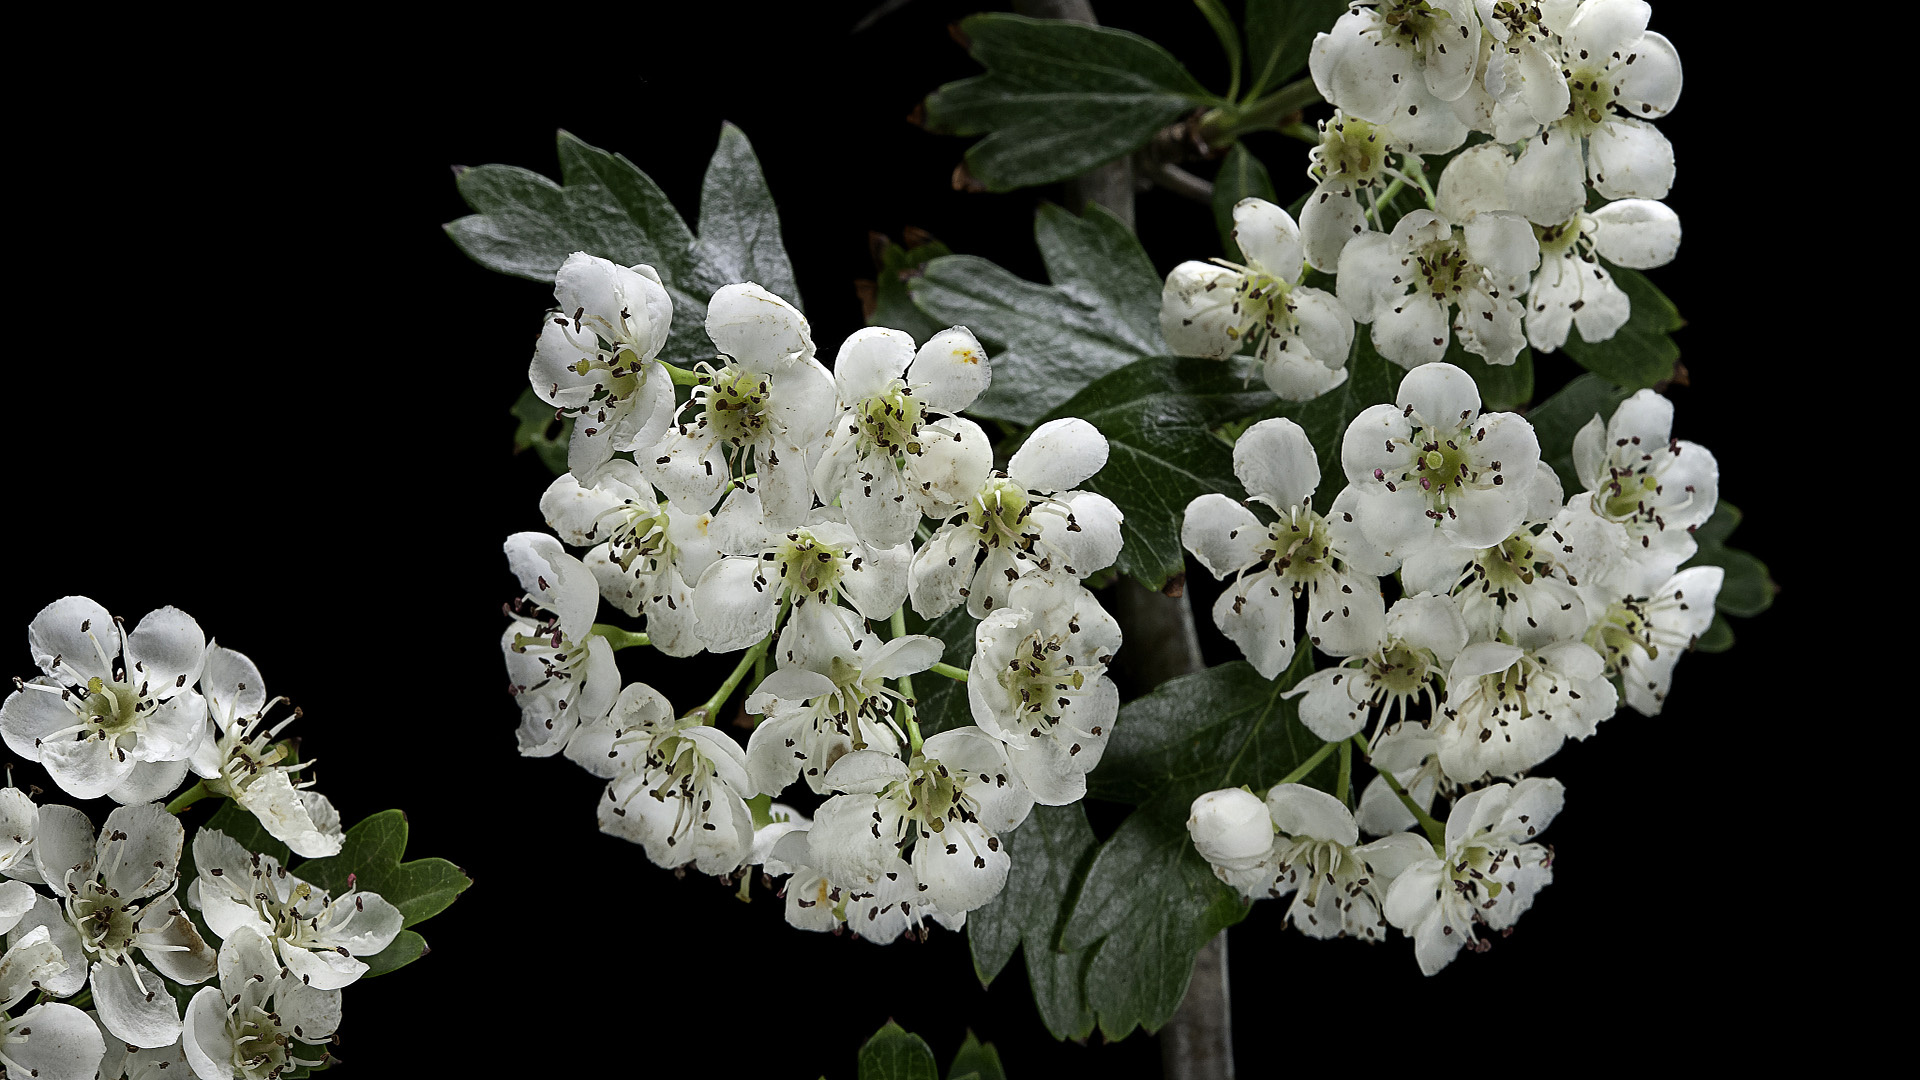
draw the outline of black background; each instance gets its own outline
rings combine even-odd
[[[29,97],[11,111],[28,166],[15,176],[16,345],[7,367],[10,588],[2,626],[16,627],[10,673],[31,674],[21,629],[40,606],[66,593],[87,593],[130,621],[156,605],[179,604],[307,711],[299,733],[348,821],[394,805],[410,813],[413,855],[445,855],[470,870],[475,888],[423,929],[434,951],[415,966],[346,991],[345,1074],[610,1075],[682,1063],[685,1075],[851,1076],[856,1047],[889,1016],[926,1036],[944,1061],[969,1027],[1000,1046],[1015,1077],[1084,1069],[1115,1077],[1158,1075],[1153,1042],[1056,1044],[1037,1021],[1018,959],[983,993],[959,934],[884,947],[789,929],[764,891],[745,907],[709,878],[677,879],[593,825],[600,783],[565,761],[518,758],[497,641],[512,583],[499,549],[506,533],[543,527],[535,502],[549,477],[534,458],[509,456],[512,402],[549,289],[482,271],[454,250],[439,225],[464,213],[448,166],[502,161],[553,174],[556,127],[636,160],[689,216],[722,119],[741,125],[759,150],[823,357],[862,321],[852,281],[873,275],[866,234],[912,226],[1040,280],[1030,214],[1049,189],[998,196],[954,193],[947,179],[964,146],[903,121],[925,91],[976,70],[944,28],[977,5],[922,0],[852,36],[863,3],[685,6],[692,14],[555,6],[477,25],[316,27],[256,49],[218,49],[177,24],[130,36],[91,75],[113,91],[93,104]],[[1553,828],[1557,878],[1509,940],[1423,981],[1406,944],[1313,943],[1280,928],[1280,907],[1262,903],[1231,935],[1236,1038],[1244,1076],[1355,1049],[1329,1025],[1364,1031],[1365,1061],[1411,1053],[1443,1068],[1455,1047],[1523,1059],[1538,1042],[1603,1038],[1624,1047],[1652,1030],[1679,1030],[1739,993],[1750,921],[1765,914],[1746,846],[1750,749],[1782,747],[1799,719],[1783,689],[1787,629],[1805,616],[1806,589],[1787,560],[1790,509],[1769,435],[1798,346],[1782,337],[1777,294],[1735,289],[1775,256],[1754,224],[1745,139],[1752,83],[1730,77],[1742,48],[1683,4],[1655,12],[1689,67],[1682,106],[1663,123],[1682,164],[1671,200],[1687,228],[1679,261],[1652,274],[1693,324],[1679,334],[1692,385],[1672,388],[1680,434],[1715,450],[1725,495],[1749,515],[1736,541],[1769,561],[1786,590],[1765,618],[1736,622],[1736,651],[1686,659],[1663,717],[1623,712],[1541,769],[1569,785],[1569,806]],[[1217,45],[1193,7],[1099,3],[1104,20],[1162,41],[1215,89],[1226,83]],[[1139,198],[1140,235],[1159,268],[1216,251],[1209,211],[1157,190]],[[1273,170],[1283,203],[1304,189],[1304,146],[1266,135],[1249,143]],[[707,695],[703,674],[626,662],[685,708]],[[1537,362],[1546,390],[1574,373],[1564,358]],[[1212,663],[1235,657],[1202,616]]]

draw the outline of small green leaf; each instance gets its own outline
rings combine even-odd
[[[510,412],[519,422],[513,441],[513,452],[517,454],[532,449],[548,469],[558,475],[568,471],[567,458],[572,422],[571,418],[559,418],[554,407],[540,400],[530,387],[522,391]]]
[[[370,816],[348,830],[340,853],[325,858],[308,860],[293,868],[294,874],[337,895],[347,891],[349,875],[355,879],[352,887],[379,894],[402,912],[405,925],[411,926],[447,908],[472,882],[461,869],[444,859],[432,858],[401,862],[408,840],[408,825],[404,812],[394,809]]]
[[[1090,382],[1129,363],[1168,352],[1157,322],[1162,281],[1127,227],[1106,210],[1093,205],[1079,218],[1048,204],[1036,214],[1036,238],[1054,285],[1040,285],[1020,279],[994,263],[967,254],[935,258],[909,286],[915,304],[940,326],[965,325],[975,333],[992,353],[993,375],[990,387],[967,412],[1028,427]]]
[[[1483,407],[1490,411],[1512,411],[1522,408],[1531,400],[1534,387],[1533,355],[1530,348],[1523,348],[1512,365],[1494,365],[1466,351],[1455,341],[1450,344],[1444,362],[1460,367],[1472,376],[1481,395]]]
[[[1597,415],[1604,422],[1630,394],[1595,374],[1582,374],[1525,414],[1535,431],[1542,459],[1556,471],[1566,492],[1572,494],[1586,489],[1575,471],[1572,455],[1573,441],[1578,432]]]
[[[1337,19],[1348,8],[1347,0],[1248,0],[1245,19],[1247,42],[1247,98],[1258,97],[1264,90],[1281,85],[1306,65],[1309,50],[1316,33],[1330,30]]]
[[[1241,142],[1236,142],[1228,152],[1214,181],[1212,208],[1226,259],[1235,262],[1243,262],[1244,258],[1233,236],[1233,207],[1245,198],[1257,198],[1272,202],[1276,201],[1275,191],[1267,169]]]
[[[905,1031],[891,1020],[869,1039],[858,1053],[858,1080],[939,1080],[938,1068],[931,1050],[922,1037]]]
[[[1685,566],[1710,565],[1720,566],[1724,572],[1724,579],[1716,601],[1716,611],[1740,617],[1755,617],[1769,608],[1778,589],[1764,563],[1745,551],[1727,546],[1725,541],[1739,525],[1742,516],[1738,508],[1723,499],[1717,504],[1714,514],[1692,533],[1698,550]]]
[[[1230,80],[1229,99],[1238,95],[1242,77],[1243,53],[1239,33],[1232,19],[1221,0],[1195,0],[1196,5],[1209,23],[1220,43],[1229,65]]]
[[[916,721],[923,733],[929,737],[942,731],[971,724],[973,720],[965,683],[929,672],[914,677],[914,689]],[[934,620],[923,620],[909,608],[906,618],[908,633],[929,635],[940,639],[946,646],[940,661],[964,669],[969,668],[975,649],[975,629],[979,622],[968,615],[964,605]]]
[[[1059,942],[1097,844],[1082,803],[1063,806],[1037,806],[1020,827],[1002,838],[1012,861],[1006,888],[993,902],[968,914],[967,931],[975,967],[983,987],[999,974],[1017,949],[1023,951],[1036,1006],[1046,1027],[1058,1039],[1084,1039],[1096,1022],[1087,1001],[1084,975],[1091,956],[1085,948],[1067,952]]]
[[[1686,325],[1673,304],[1651,281],[1635,270],[1606,265],[1615,282],[1627,296],[1632,307],[1627,321],[1609,340],[1588,344],[1574,327],[1563,349],[1585,368],[1630,391],[1651,387],[1670,379],[1681,352],[1668,335]]]
[[[1693,650],[1705,653],[1718,653],[1730,650],[1735,642],[1735,637],[1724,615],[1716,611],[1714,619],[1708,630],[1700,636],[1693,646]]]
[[[889,241],[882,254],[882,264],[875,279],[875,303],[873,313],[867,320],[869,325],[901,330],[910,334],[917,345],[922,345],[935,334],[946,328],[945,324],[937,324],[914,304],[907,283],[920,275],[929,261],[951,253],[945,245],[937,241],[930,241],[908,249]]]
[[[1314,669],[1313,649],[1303,640],[1289,669],[1271,681],[1240,660],[1166,682],[1150,693],[1123,706],[1099,768],[1088,777],[1090,796],[1138,804],[1162,793],[1189,801],[1207,791],[1244,785],[1263,790],[1287,775],[1325,744],[1298,720],[1296,699],[1284,699],[1281,694]],[[1331,757],[1300,781],[1332,790],[1337,766]]]
[[[1107,1039],[1119,1039],[1139,1027],[1156,1032],[1173,1014],[1186,994],[1197,952],[1221,930],[1245,917],[1246,906],[1194,849],[1185,826],[1192,798],[1171,790],[1140,805],[1099,850],[1087,872],[1062,941],[1069,950],[1096,949],[1085,974],[1087,998]]]
[[[782,243],[779,216],[758,161],[745,134],[732,123],[723,123],[719,142],[703,180],[698,226],[699,236],[693,247],[693,267],[706,297],[728,283],[755,282],[799,309],[803,306],[790,261]]]
[[[1231,447],[1212,432],[1226,420],[1268,407],[1275,400],[1259,381],[1235,365],[1215,360],[1161,358],[1137,361],[1094,382],[1055,408],[1049,418],[1076,416],[1096,426],[1108,440],[1109,454],[1105,467],[1081,487],[1110,497],[1123,513],[1123,544],[1116,567],[1149,588],[1158,589],[1186,567],[1180,531],[1186,507],[1194,499],[1213,491],[1245,497],[1233,472]]]
[[[362,977],[369,978],[388,973],[419,959],[429,951],[424,938],[413,930],[402,930],[388,947],[379,953],[361,959],[369,965]]]
[[[1111,28],[1001,14],[968,17],[960,25],[973,57],[987,69],[984,75],[945,85],[925,99],[928,129],[955,135],[987,135],[966,152],[968,170],[990,190],[1000,191],[1063,180],[1144,146],[1159,129],[1212,98],[1165,48],[1136,35]]]
[[[992,1043],[981,1043],[970,1029],[963,1043],[949,1068],[947,1080],[1007,1080],[997,1050]]]

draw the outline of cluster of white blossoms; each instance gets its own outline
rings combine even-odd
[[[1330,31],[1315,37],[1310,75],[1336,113],[1323,123],[1307,171],[1316,184],[1296,222],[1284,209],[1254,198],[1234,207],[1234,236],[1246,263],[1185,261],[1166,279],[1161,318],[1168,344],[1178,355],[1225,358],[1251,343],[1271,389],[1286,400],[1308,400],[1342,384],[1354,323],[1368,324],[1379,354],[1408,368],[1443,359],[1451,343],[1493,365],[1511,365],[1527,344],[1545,352],[1561,348],[1575,326],[1586,343],[1610,340],[1630,317],[1630,303],[1607,264],[1644,270],[1673,260],[1680,241],[1679,219],[1663,202],[1675,178],[1672,146],[1651,122],[1674,108],[1683,84],[1678,56],[1668,39],[1648,29],[1652,8],[1643,0],[1467,0],[1441,8],[1424,0],[1356,0]],[[1387,201],[1411,185],[1429,204],[1384,227]],[[1336,293],[1301,284],[1307,267],[1337,277]],[[1432,186],[1422,157],[1455,153]]]
[[[1414,936],[1421,968],[1431,975],[1474,939],[1473,923],[1506,929],[1550,878],[1548,854],[1530,841],[1561,805],[1557,781],[1522,778],[1571,739],[1585,740],[1624,702],[1645,716],[1660,712],[1678,658],[1711,624],[1723,571],[1711,565],[1679,569],[1697,550],[1691,531],[1708,520],[1717,503],[1718,465],[1705,447],[1673,437],[1671,403],[1644,389],[1578,432],[1572,455],[1582,490],[1567,497],[1524,417],[1483,410],[1473,378],[1455,366],[1431,362],[1406,373],[1394,404],[1373,405],[1354,418],[1341,445],[1342,491],[1316,509],[1322,471],[1306,435],[1292,420],[1269,419],[1249,427],[1234,448],[1234,468],[1250,499],[1206,494],[1187,507],[1182,541],[1215,577],[1233,579],[1212,610],[1215,621],[1262,675],[1274,679],[1293,661],[1300,635],[1332,661],[1291,688],[1301,722],[1329,746],[1354,740],[1380,772],[1351,812],[1341,800],[1289,782],[1260,797],[1243,790],[1211,792],[1195,802],[1189,830],[1221,878],[1251,898],[1297,893],[1289,917],[1305,934],[1378,939],[1391,924]],[[1455,798],[1443,835],[1428,811],[1441,795]],[[1436,846],[1403,831],[1419,823]],[[1361,832],[1384,838],[1360,845]]]
[[[673,306],[654,271],[575,253],[564,264],[530,370],[535,394],[573,421],[568,466],[540,501],[552,533],[518,533],[505,551],[523,590],[501,644],[522,718],[518,745],[527,756],[564,755],[608,782],[598,815],[602,830],[640,844],[655,864],[726,877],[757,867],[781,877],[791,923],[888,942],[934,921],[953,927],[1001,891],[1009,869],[1003,838],[1033,807],[1081,799],[1119,707],[1105,668],[1121,642],[1118,626],[1080,582],[1113,563],[1121,547],[1121,513],[1106,497],[1077,489],[1106,463],[1107,441],[1089,423],[1069,417],[1040,425],[999,471],[987,433],[959,414],[988,387],[988,355],[964,327],[940,332],[919,347],[901,330],[865,328],[844,341],[831,371],[817,360],[808,321],[790,304],[752,282],[724,286],[710,300],[705,325],[718,357],[688,370],[659,361]],[[705,703],[680,711],[647,682],[623,683],[614,652],[645,643],[670,656],[743,652],[732,673]],[[913,677],[965,680],[974,723],[922,738],[914,712]],[[961,607],[978,622],[970,671],[941,663],[941,639],[904,633],[906,604],[929,621]],[[755,725],[745,748],[714,724],[741,688]],[[799,781],[823,800],[812,819],[771,800]],[[644,622],[644,634],[595,622],[601,601]]]
[[[38,677],[20,681],[0,709],[0,729],[10,750],[42,765],[67,796],[119,802],[98,830],[85,812],[68,804],[43,804],[12,785],[0,790],[0,920],[8,945],[0,966],[0,1075],[75,1080],[106,1076],[195,1076],[205,1080],[274,1077],[301,1066],[321,1064],[340,1019],[339,991],[370,969],[360,958],[385,950],[402,928],[402,914],[380,896],[360,890],[332,897],[212,828],[200,828],[192,840],[195,880],[180,879],[187,830],[162,802],[193,772],[203,795],[227,797],[254,815],[266,831],[303,857],[333,856],[343,846],[339,815],[301,774],[312,763],[291,761],[291,743],[275,741],[299,710],[271,723],[266,717],[285,699],[268,699],[259,672],[245,655],[209,643],[193,618],[170,606],[148,614],[132,631],[89,598],[68,596],[42,609],[28,630]],[[37,1002],[15,1013],[28,994]]]

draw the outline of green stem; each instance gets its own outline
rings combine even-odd
[[[208,788],[204,780],[200,780],[169,803],[166,807],[167,812],[178,815],[188,809],[198,800],[212,796],[213,792]]]
[[[918,756],[925,741],[915,719],[914,696],[911,677],[903,675],[896,680],[899,691],[906,700],[902,703],[904,720],[912,754]],[[906,635],[904,604],[890,616],[890,638],[898,638]],[[942,668],[948,665],[935,665]]]
[[[953,680],[961,682],[967,682],[970,674],[967,670],[942,662],[937,662],[928,669],[930,673],[940,675]]]
[[[1278,781],[1276,785],[1296,782],[1309,773],[1335,751],[1339,744],[1333,743],[1326,743],[1297,768]]]
[[[1350,790],[1352,759],[1352,742],[1343,740],[1340,744],[1340,765],[1335,794],[1336,799],[1344,805],[1348,805],[1348,798]]]
[[[663,362],[674,384],[679,385],[699,385],[702,380],[701,374],[691,369],[677,367]]]
[[[1227,146],[1246,133],[1262,130],[1283,130],[1300,111],[1323,99],[1309,76],[1289,83],[1264,96],[1238,107],[1228,106],[1212,110],[1201,118],[1200,135],[1209,145],[1217,148]]]
[[[1285,126],[1280,129],[1281,134],[1316,147],[1320,141],[1320,133],[1315,127],[1304,122],[1297,122]]]
[[[612,624],[596,623],[591,626],[590,634],[607,640],[614,651],[634,646],[645,646],[650,644],[650,639],[647,634],[629,631]]]
[[[1390,773],[1383,769],[1377,769],[1377,773],[1408,810],[1413,814],[1427,836],[1437,855],[1444,859],[1446,847],[1445,840],[1445,826],[1417,804]],[[1356,734],[1351,741],[1358,745],[1363,754],[1371,755],[1365,736]]]
[[[772,640],[771,634],[748,649],[734,669],[711,698],[688,716],[698,716],[703,724],[713,726],[717,714],[755,665],[765,654]]]
[[[1437,198],[1425,175],[1424,162],[1418,158],[1410,155],[1404,155],[1401,160],[1402,170],[1412,177],[1415,184],[1425,195],[1429,210],[1437,209]]]
[[[1370,209],[1376,229],[1382,228],[1380,209],[1400,192],[1406,185],[1405,179],[1395,178],[1380,196],[1374,200]]]

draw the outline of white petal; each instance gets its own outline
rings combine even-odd
[[[1462,423],[1480,411],[1481,401],[1477,385],[1465,371],[1451,364],[1433,363],[1414,368],[1401,381],[1396,397],[1396,403],[1402,410],[1411,405],[1414,415],[1430,426],[1450,427]]]
[[[1233,228],[1232,234],[1251,266],[1291,283],[1298,281],[1304,257],[1297,225],[1283,208],[1258,198],[1247,198],[1239,201],[1232,209]]]
[[[1603,206],[1592,214],[1598,227],[1593,236],[1594,247],[1601,256],[1616,264],[1638,269],[1662,266],[1674,259],[1681,239],[1681,228],[1677,214],[1661,202],[1638,199],[1622,199]]]
[[[1307,262],[1317,269],[1329,273],[1336,272],[1342,252],[1350,240],[1366,231],[1365,213],[1352,188],[1344,182],[1329,180],[1320,183],[1303,206],[1299,223],[1303,250]],[[1184,265],[1204,268],[1207,264],[1189,263]],[[1169,346],[1173,346],[1173,337],[1168,333]]]
[[[1160,318],[1163,335],[1171,352],[1177,356],[1223,359],[1236,353],[1243,343],[1244,317],[1234,310],[1235,291],[1241,279],[1239,272],[1215,265],[1196,261],[1179,263],[1169,275],[1163,287]]]
[[[30,651],[34,662],[41,670],[58,677],[64,685],[81,685],[94,676],[107,681],[112,680],[111,660],[119,654],[119,633],[113,620],[105,608],[86,597],[68,596],[48,604],[35,615],[28,629]]]
[[[917,352],[907,372],[907,379],[919,398],[932,409],[948,413],[956,413],[970,406],[990,385],[992,371],[987,352],[967,328],[956,326],[932,336]]]
[[[1062,418],[1045,423],[1036,428],[1008,463],[1008,475],[1028,489],[1048,493],[1076,488],[1104,466],[1108,457],[1108,441],[1093,425],[1079,418]]]
[[[694,591],[694,608],[698,622],[697,631],[712,651],[720,653],[748,648],[772,631],[777,605],[778,586],[761,578],[759,559],[744,557],[728,557],[715,562],[703,574]]]
[[[122,965],[98,962],[92,966],[91,983],[95,1006],[103,1026],[116,1037],[131,1045],[148,1048],[167,1047],[181,1037],[182,1027],[177,1003],[167,991],[161,977],[143,966],[133,963]]]
[[[1186,509],[1183,521],[1181,541],[1217,579],[1258,562],[1260,557],[1260,542],[1265,536],[1266,529],[1245,506],[1219,493],[1209,493],[1193,500]]]
[[[1674,151],[1669,141],[1652,125],[1629,119],[1618,119],[1601,126],[1589,136],[1589,168],[1596,190],[1608,199],[1637,198],[1657,200],[1666,197],[1674,181],[1675,171]]]
[[[1538,225],[1556,225],[1566,221],[1585,204],[1585,179],[1579,140],[1557,125],[1529,140],[1508,174],[1507,196],[1510,207]]]
[[[1464,226],[1466,251],[1471,259],[1503,278],[1517,278],[1530,274],[1540,263],[1539,245],[1529,222],[1518,213],[1504,210],[1488,210],[1478,214]]]
[[[1358,842],[1358,829],[1351,814],[1341,802],[1328,793],[1297,783],[1276,785],[1266,797],[1267,808],[1279,832],[1294,837],[1304,837],[1351,846]]]
[[[31,1031],[31,1036],[9,1041],[5,1052],[10,1062],[19,1068],[19,1075],[29,1075],[38,1080],[93,1080],[105,1054],[105,1041],[93,1020],[80,1010],[64,1003],[50,1002],[29,1008],[10,1023],[19,1032]]]
[[[1660,33],[1648,31],[1630,47],[1635,58],[1633,63],[1614,67],[1609,73],[1618,77],[1616,105],[1630,115],[1649,119],[1666,115],[1677,103],[1682,87],[1682,71],[1677,52],[1671,42]]]
[[[1446,307],[1425,293],[1416,293],[1377,309],[1371,337],[1376,350],[1385,358],[1408,368],[1436,362],[1444,355],[1450,334]]]
[[[1454,222],[1469,223],[1478,212],[1510,209],[1507,190],[1507,181],[1513,162],[1506,148],[1499,143],[1489,142],[1467,148],[1450,161],[1440,176],[1437,192],[1437,209],[1441,215]]]
[[[834,363],[833,376],[840,402],[849,405],[883,393],[894,380],[901,379],[914,357],[913,337],[903,331],[878,327],[866,327],[856,331],[842,345]]]
[[[1372,323],[1380,312],[1395,306],[1406,293],[1406,285],[1393,280],[1401,271],[1401,256],[1389,236],[1374,231],[1353,237],[1346,245],[1339,256],[1336,287],[1339,300],[1356,323]]]
[[[1320,482],[1320,472],[1314,450],[1303,429],[1291,419],[1273,418],[1256,423],[1245,431],[1234,446],[1233,457],[1235,473],[1250,494],[1279,510],[1307,504]]]
[[[1246,658],[1264,678],[1273,679],[1284,669],[1293,657],[1295,626],[1294,599],[1288,589],[1280,586],[1271,572],[1244,576],[1220,595],[1212,610],[1216,624],[1226,636],[1237,644]]]
[[[704,327],[720,353],[732,358],[744,368],[765,373],[777,373],[796,363],[813,358],[815,350],[806,318],[792,305],[758,285],[750,282],[726,285],[714,294],[709,304]]]

